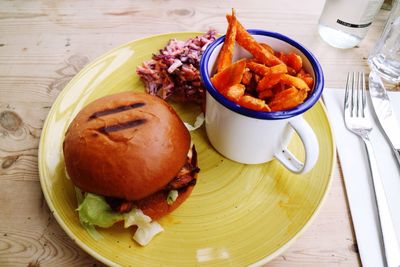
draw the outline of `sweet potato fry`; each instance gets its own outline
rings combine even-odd
[[[269,107],[265,102],[265,101],[254,97],[250,95],[245,95],[241,97],[238,103],[240,105],[247,108],[258,111],[271,111]]]
[[[296,76],[297,73],[296,70],[288,66],[287,67],[287,72],[289,75]]]
[[[263,99],[268,98],[273,96],[273,92],[272,89],[268,89],[264,90],[258,93],[258,97],[259,99]]]
[[[283,62],[286,64],[287,64],[287,61],[288,59],[286,54],[282,52],[278,52],[278,51],[273,54]]]
[[[233,8],[232,11],[231,19],[228,26],[224,42],[218,57],[217,62],[217,72],[220,72],[227,67],[232,64],[233,52],[235,43],[236,35],[236,21],[237,21],[234,10]]]
[[[272,47],[265,43],[260,43],[260,45],[270,52],[272,54],[274,54],[274,49],[273,51]]]
[[[257,91],[260,92],[269,89],[276,85],[281,81],[283,74],[272,74],[272,73],[270,74],[265,76],[261,79],[257,85]]]
[[[252,77],[253,74],[251,73],[249,68],[246,68],[244,73],[242,79],[241,83],[245,85],[250,85]]]
[[[296,71],[296,73],[300,71],[302,68],[302,58],[298,55],[292,52],[287,54],[287,65],[292,68]]]
[[[225,96],[230,100],[236,102],[238,102],[243,95],[244,95],[246,87],[242,84],[236,84],[234,85],[233,85],[226,90]]]
[[[275,111],[291,109],[304,102],[304,100],[307,95],[307,94],[304,90],[298,89],[294,87],[290,87],[290,88],[282,91],[274,96],[270,102],[268,104],[271,110],[271,111]]]
[[[223,70],[223,71],[216,74],[211,78],[211,81],[218,91],[224,94],[227,89],[233,85],[238,84],[241,82],[245,69],[246,63],[245,59],[242,59],[229,66]]]
[[[302,69],[298,72],[297,77],[298,77],[302,79],[307,84],[309,88],[312,88],[313,86],[314,81],[311,75],[307,73]]]
[[[280,83],[278,83],[278,84],[272,87],[271,89],[274,95],[279,93],[280,92],[286,89],[284,84]]]
[[[312,77],[310,75],[306,76],[300,77],[308,86],[310,88],[314,87],[313,86],[314,81]]]
[[[251,61],[247,61],[246,63],[246,67],[250,69],[253,72],[259,75],[264,76],[270,73],[270,70],[271,68],[265,66],[265,65]]]
[[[218,72],[211,78],[212,83],[226,98],[242,106],[253,110],[262,111],[272,111],[285,110],[293,108],[304,102],[314,83],[312,76],[303,69],[302,57],[294,52],[287,53],[279,51],[274,51],[267,43],[258,43],[246,30],[235,17],[234,9],[231,15],[226,16],[229,23],[226,35],[226,39],[218,58],[217,63]],[[253,57],[240,60],[232,64],[233,49],[236,42],[253,55]]]
[[[272,54],[252,37],[240,23],[238,20],[236,23],[237,28],[236,39],[239,45],[240,45],[252,54],[255,58],[268,66],[273,66],[282,63],[280,59],[273,54]],[[230,15],[226,16],[229,23],[234,18]]]
[[[263,76],[256,74],[254,76],[253,74],[254,80],[254,81],[257,85],[258,84],[260,80],[261,80]]]
[[[292,76],[287,74],[283,74],[282,79],[281,77],[281,82],[286,85],[293,86],[299,89],[304,90],[307,92],[311,90],[310,89],[306,83],[300,78]]]
[[[287,73],[287,67],[286,65],[282,63],[283,64],[279,64],[274,66],[270,68],[271,72],[271,74],[282,74]]]

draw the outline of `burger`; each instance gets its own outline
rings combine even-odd
[[[74,118],[66,132],[63,147],[63,151],[67,175],[77,189],[79,205],[77,209],[81,223],[88,229],[90,233],[98,235],[94,226],[109,227],[120,221],[124,222],[125,227],[136,225],[137,229],[133,238],[141,245],[146,245],[154,235],[164,230],[156,221],[174,210],[186,200],[195,186],[198,172],[196,151],[191,142],[190,134],[182,121],[172,107],[160,98],[143,93],[124,92],[107,96],[96,100],[85,107]]]

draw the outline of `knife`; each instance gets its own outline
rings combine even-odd
[[[400,126],[396,118],[393,110],[388,96],[382,81],[379,75],[375,71],[371,71],[369,75],[369,90],[373,108],[377,116],[379,122],[385,134],[386,138],[389,142],[396,157],[397,161],[400,167]]]

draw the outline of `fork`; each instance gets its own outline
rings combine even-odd
[[[373,128],[371,119],[365,111],[366,105],[365,76],[363,72],[356,73],[348,73],[346,85],[344,108],[344,118],[347,129],[360,137],[365,144],[369,162],[370,169],[372,176],[372,181],[380,226],[381,231],[386,264],[389,267],[400,267],[400,248],[398,243],[394,226],[391,218],[390,211],[387,201],[382,181],[379,172],[374,153],[369,137],[369,135]]]

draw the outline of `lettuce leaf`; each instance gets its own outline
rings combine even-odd
[[[105,228],[111,227],[115,223],[124,219],[124,215],[113,211],[105,200],[104,197],[90,193],[86,193],[84,198],[82,202],[79,206],[77,210],[80,218],[83,223],[90,225],[94,225],[99,226]]]
[[[130,212],[125,214],[125,220],[124,227],[127,228],[133,225],[137,225],[138,227],[133,237],[134,240],[142,246],[147,245],[152,239],[156,235],[160,233],[165,230],[156,222],[152,222],[150,217],[146,215],[139,209],[133,208]]]
[[[102,196],[90,193],[85,193],[83,196],[79,188],[75,188],[76,196],[79,205],[77,209],[79,215],[79,219],[82,225],[94,240],[98,240],[103,238],[101,234],[97,232],[95,226],[106,228],[110,227],[115,223],[119,221],[124,221],[124,227],[127,228],[133,225],[138,227],[133,237],[136,242],[143,246],[147,245],[153,237],[164,230],[157,222],[152,222],[151,218],[143,213],[140,209],[133,207],[131,211],[127,213],[122,213],[114,212]]]
[[[172,205],[176,200],[177,199],[179,194],[177,190],[171,190],[168,195],[167,197],[167,201],[166,199],[168,205]]]
[[[184,124],[188,130],[189,131],[194,131],[201,127],[203,124],[205,120],[204,114],[203,112],[201,113],[197,116],[193,126],[190,124],[186,122],[184,122]]]
[[[161,225],[156,222],[152,222],[150,223],[149,223],[143,227],[138,227],[133,237],[134,240],[142,246],[145,246],[151,241],[154,236],[164,231],[164,230],[161,226]]]
[[[82,218],[79,216],[80,223],[92,238],[97,241],[103,239],[103,237],[96,229],[94,225],[91,225],[82,221]],[[84,196],[83,196],[81,191],[79,188],[75,187],[75,195],[77,200],[78,206],[79,207],[83,201],[84,200]]]
[[[125,213],[124,220],[124,228],[127,228],[133,225],[137,225],[139,227],[144,227],[150,223],[152,219],[148,216],[144,214],[141,210],[136,208],[132,208],[131,212]]]

